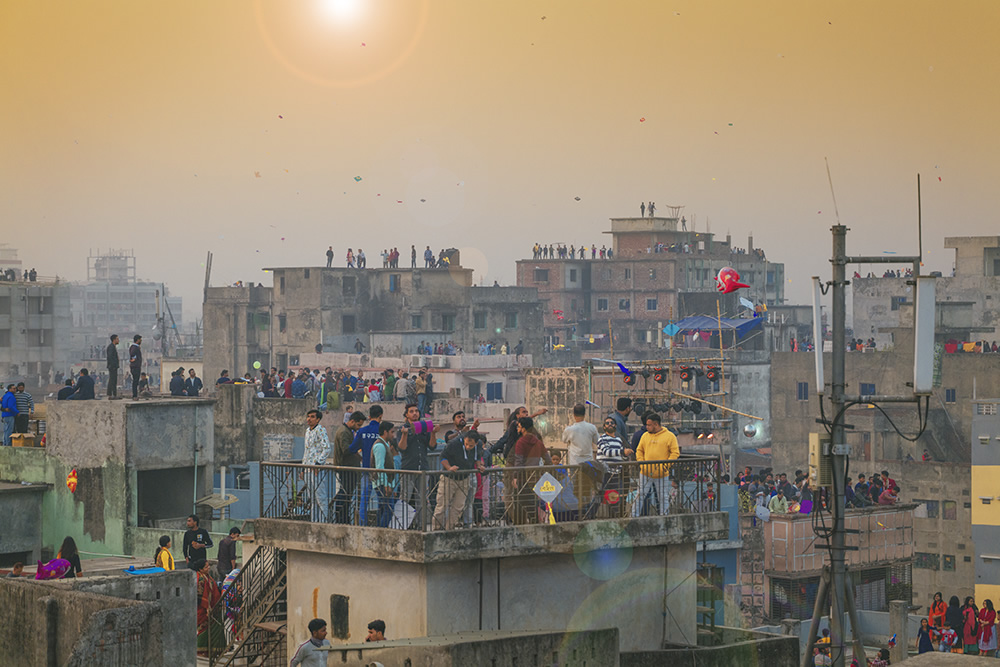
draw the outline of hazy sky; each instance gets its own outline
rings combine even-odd
[[[637,215],[640,200],[683,206],[688,217],[743,246],[749,233],[773,261],[785,261],[789,297],[805,301],[809,275],[829,276],[830,225],[836,222],[823,157],[829,158],[841,221],[851,228],[850,253],[916,252],[916,173],[923,175],[924,245],[928,269],[950,270],[951,256],[941,249],[944,235],[997,234],[1000,59],[994,38],[1000,25],[1000,2],[952,2],[654,1],[322,0],[157,2],[6,0],[0,4],[0,242],[11,243],[40,274],[84,278],[88,248],[133,248],[141,277],[165,282],[185,299],[185,317],[199,316],[206,250],[215,253],[212,284],[267,279],[260,266],[323,264],[326,247],[333,243],[339,266],[348,247],[364,249],[372,266],[383,246],[459,246],[478,280],[512,282],[515,260],[527,256],[533,242],[603,243],[609,218]]]

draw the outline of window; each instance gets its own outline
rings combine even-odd
[[[356,277],[344,276],[342,284],[342,296],[356,296]]]
[[[946,395],[945,399],[946,403],[956,403],[956,389],[952,388],[949,388],[945,390]]]
[[[356,332],[356,321],[354,315],[342,315],[342,333],[347,334]]]
[[[401,274],[389,274],[389,292],[396,292],[400,291],[401,285]]]
[[[809,401],[809,395],[808,382],[797,382],[797,399],[800,401]]]
[[[657,311],[657,298],[646,298],[646,311]]]
[[[287,328],[287,316],[284,314],[280,314],[278,317],[279,332],[285,332]]]
[[[900,308],[900,306],[906,304],[906,297],[893,296],[891,299],[891,311],[898,311]]]
[[[631,269],[629,268],[625,268],[624,271],[624,279],[628,280],[631,279]]]
[[[876,389],[874,383],[860,383],[860,392],[862,396],[872,396],[876,394]]]
[[[282,276],[279,279],[279,293],[282,295],[286,294],[285,293],[285,278],[286,277]]]
[[[968,563],[969,562],[972,560],[970,556],[964,556],[963,561]]]
[[[939,515],[939,502],[935,500],[930,500],[914,499],[913,502],[919,504],[923,503],[926,507],[927,517],[929,519],[937,519]]]
[[[597,298],[597,311],[608,311],[608,298]]]
[[[548,283],[549,279],[549,273],[548,269],[543,269],[536,268],[534,271],[534,283]]]
[[[913,567],[923,569],[940,570],[940,562],[939,554],[933,553],[928,553],[916,552]]]
[[[0,347],[11,347],[11,333],[9,329],[0,330]]]
[[[481,384],[478,382],[470,382],[468,386],[468,398],[473,399],[477,399],[481,392]]]
[[[577,280],[577,269],[570,269],[569,274],[569,278],[570,282],[574,282],[574,284]]]
[[[955,571],[955,555],[943,555],[943,565],[942,569],[945,571]]]
[[[414,315],[411,315],[411,328],[416,330],[422,329],[422,315],[418,314]]]
[[[656,269],[649,269],[649,277],[650,281],[652,281],[656,280]]]
[[[628,311],[630,308],[630,299],[619,299],[618,309],[622,311]]]
[[[981,403],[977,405],[977,415],[984,415],[988,416],[997,414],[997,403]]]
[[[773,285],[774,283],[775,278],[774,271],[767,271],[766,274],[766,284],[769,285]]]
[[[518,327],[518,314],[515,310],[514,312],[507,312],[505,315],[505,328],[512,329]]]
[[[307,279],[307,281],[310,277],[310,269],[306,268],[305,270],[304,268],[304,279]]]
[[[474,312],[474,329],[485,329],[486,327],[487,314],[484,312]],[[478,390],[476,394],[478,396]]]
[[[942,508],[942,517],[947,520],[956,520],[957,516],[957,505],[956,501],[944,500]]]
[[[455,314],[448,313],[450,314],[442,314],[441,316],[442,330],[450,332],[455,330],[455,321],[456,317]]]
[[[503,397],[503,382],[495,382],[493,383],[488,383],[486,387],[487,391],[486,396],[487,401],[502,401]]]

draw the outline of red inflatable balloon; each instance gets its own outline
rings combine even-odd
[[[737,271],[731,267],[723,267],[719,272],[716,278],[717,287],[720,292],[724,294],[732,292],[740,288],[749,288],[749,285],[738,281],[740,277]]]

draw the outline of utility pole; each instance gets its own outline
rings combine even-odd
[[[830,556],[832,576],[831,591],[832,612],[830,618],[832,664],[836,667],[845,667],[845,632],[844,623],[846,580],[845,506],[841,501],[845,496],[847,446],[845,440],[844,421],[841,417],[845,399],[846,307],[846,237],[847,227],[839,224],[832,227],[832,328],[831,449],[833,468],[833,532]],[[859,628],[853,627],[852,632],[857,633]]]

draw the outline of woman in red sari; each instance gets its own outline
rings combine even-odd
[[[196,593],[198,601],[197,614],[197,646],[200,653],[204,653],[208,647],[209,615],[212,609],[221,598],[221,593],[217,583],[214,578],[209,562],[205,560],[197,560],[190,565],[197,573]]]
[[[939,630],[943,629],[947,607],[943,600],[942,593],[938,592],[933,595],[933,601],[930,610],[928,620],[930,626]]]
[[[997,649],[997,639],[996,626],[997,615],[990,598],[983,601],[983,607],[979,612],[978,617],[980,626],[978,637],[978,645],[980,652],[984,654],[988,657],[994,657]]]
[[[978,654],[977,636],[976,625],[979,611],[975,604],[973,596],[969,596],[965,600],[962,610],[962,634],[964,653],[974,655]]]

